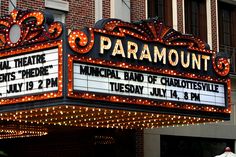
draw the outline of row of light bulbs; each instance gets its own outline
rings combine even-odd
[[[220,120],[210,118],[192,117],[189,116],[171,115],[153,113],[149,113],[130,111],[118,110],[98,108],[94,108],[78,106],[54,106],[56,107],[51,107],[35,109],[28,110],[3,113],[0,114],[1,120],[17,122],[25,124],[34,125],[42,125],[49,126],[47,125],[58,126],[95,127],[96,128],[111,128],[132,129],[136,129],[154,128],[170,126],[174,126],[189,125],[208,122],[217,122]]]

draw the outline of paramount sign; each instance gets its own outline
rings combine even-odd
[[[229,94],[227,76],[229,72],[229,64],[226,58],[217,57],[215,52],[209,50],[206,43],[192,36],[183,35],[168,27],[164,27],[162,23],[158,21],[146,21],[141,24],[130,24],[117,20],[105,22],[100,22],[104,25],[87,29],[87,33],[77,30],[71,33],[68,39],[71,48],[79,54],[76,57],[72,57],[73,79],[72,90],[79,93],[89,93],[97,95],[104,95],[117,96],[123,100],[128,97],[133,98],[140,99],[141,101],[150,100],[158,102],[171,102],[175,104],[188,104],[204,106],[227,107]],[[162,31],[157,29],[163,28]],[[158,36],[157,32],[161,33]]]

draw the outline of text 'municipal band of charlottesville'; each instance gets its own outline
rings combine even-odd
[[[208,104],[216,106],[225,106],[225,88],[224,84],[208,82],[206,81],[200,81],[175,77],[170,77],[163,75],[150,74],[146,73],[139,72],[127,70],[123,70],[111,68],[92,65],[83,64],[79,63],[74,63],[74,90],[79,90],[100,93],[110,94],[142,97],[156,99],[175,101],[202,104]]]

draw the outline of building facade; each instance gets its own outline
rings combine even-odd
[[[0,0],[0,12],[2,17],[7,14],[15,8],[24,9],[45,10],[53,14],[55,20],[64,22],[68,31],[75,29],[80,29],[86,26],[91,27],[99,20],[103,18],[117,18],[129,22],[133,22],[155,17],[160,18],[167,25],[184,34],[192,34],[200,38],[208,43],[210,49],[222,53],[226,56],[231,57],[231,73],[230,75],[232,83],[232,112],[230,121],[222,122],[215,124],[203,124],[197,125],[168,127],[153,129],[148,129],[131,133],[128,131],[123,134],[119,133],[115,135],[120,135],[120,139],[129,138],[130,145],[136,145],[136,148],[131,147],[131,152],[127,151],[126,154],[134,155],[142,157],[167,157],[175,155],[181,157],[186,156],[191,156],[191,153],[195,152],[196,156],[213,156],[222,152],[224,147],[230,146],[232,150],[236,150],[236,108],[234,104],[236,101],[236,85],[235,81],[236,77],[236,71],[235,67],[236,59],[236,31],[235,27],[236,21],[236,0],[129,0],[96,0],[92,1],[86,0],[81,1],[75,0],[64,1],[62,0],[46,0],[42,1],[18,0]],[[113,147],[106,146],[101,149],[97,145],[96,150],[113,150]],[[76,134],[72,134],[72,138],[80,138]],[[121,145],[125,146],[124,142],[120,141]],[[110,134],[117,131],[112,130]],[[92,150],[85,152],[88,153],[93,151]],[[122,151],[127,149],[120,148]],[[79,132],[87,132],[83,130]],[[112,139],[109,140],[112,144]],[[86,145],[80,148],[83,149]],[[65,140],[64,143],[69,142]],[[59,132],[60,135],[64,134]],[[95,134],[91,133],[91,136]],[[105,156],[108,154],[102,154]],[[118,155],[123,155],[118,153]]]

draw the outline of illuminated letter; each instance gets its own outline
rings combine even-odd
[[[103,54],[104,54],[104,49],[107,50],[111,48],[111,42],[110,38],[102,36],[100,38],[100,53]]]
[[[184,68],[188,68],[190,63],[190,54],[191,53],[187,52],[187,57],[186,62],[185,64],[184,59],[185,59],[184,54],[186,52],[182,51],[181,52],[181,63]]]
[[[192,55],[192,69],[195,69],[195,65],[196,65],[198,70],[201,70],[201,55],[197,55],[199,56],[197,58],[196,56],[193,52]]]
[[[176,66],[178,64],[179,58],[178,53],[175,49],[171,49],[169,52],[168,56],[169,62],[172,66]],[[175,56],[174,59],[175,57],[175,61],[172,60],[172,54],[176,55]]]
[[[125,58],[124,48],[123,47],[122,43],[120,39],[117,39],[115,45],[114,49],[113,50],[112,56],[116,56],[118,54],[122,55],[123,58]]]
[[[152,62],[152,59],[150,53],[149,48],[147,44],[144,44],[141,54],[140,59],[141,60],[145,59],[144,58],[149,60],[149,62]]]
[[[202,59],[204,60],[204,71],[207,71],[208,63],[207,61],[210,60],[210,56],[204,55],[202,55]]]
[[[127,50],[128,48],[127,52],[127,54],[128,52],[127,57],[130,58],[132,53],[133,57],[133,58],[137,60],[137,55],[136,54],[138,50],[138,45],[134,42],[128,41],[127,45],[128,43],[128,47]]]
[[[154,61],[156,64],[157,60],[158,57],[158,61],[164,60],[162,61],[164,65],[165,63],[166,65],[166,49],[164,46],[162,49],[161,54],[157,46],[154,46]]]

